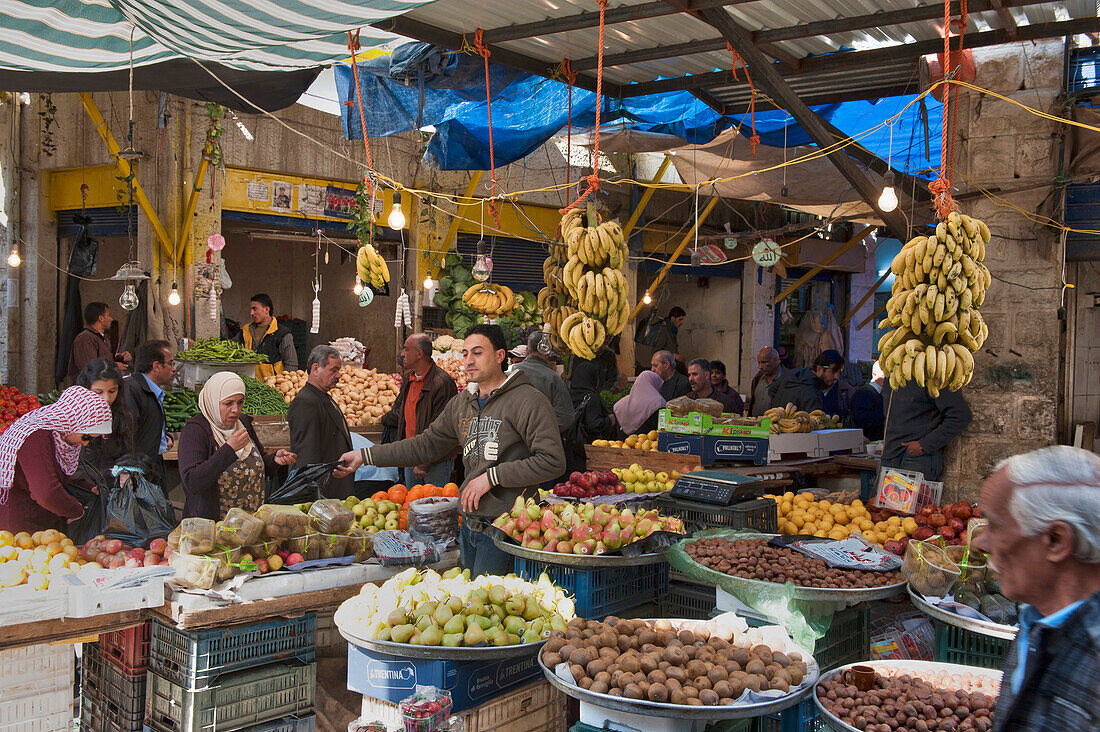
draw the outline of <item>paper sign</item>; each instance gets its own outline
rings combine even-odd
[[[292,210],[293,186],[290,182],[282,181],[275,181],[272,183],[271,202],[271,210],[290,212]]]
[[[856,533],[842,540],[828,540],[795,538],[791,540],[781,540],[783,544],[807,556],[823,560],[831,567],[846,569],[873,571],[888,571],[900,568],[901,564],[900,558],[881,549],[865,540],[860,534]]]
[[[318,186],[307,184],[300,184],[298,187],[298,197],[297,210],[304,215],[309,216],[323,216],[325,209],[326,188],[322,186]]]
[[[266,202],[270,200],[270,186],[263,183],[248,182],[246,187],[248,200],[257,201],[262,201]]]
[[[780,260],[781,252],[779,245],[773,240],[766,239],[759,242],[753,247],[752,254],[753,259],[759,266],[768,267],[775,265]]]

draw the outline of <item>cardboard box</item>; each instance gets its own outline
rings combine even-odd
[[[715,418],[709,415],[702,415],[702,432],[703,436],[746,437],[768,439],[770,434],[771,418],[763,418],[760,426],[723,424],[715,423]]]
[[[566,732],[566,696],[543,679],[500,696],[459,714],[466,732]],[[362,719],[383,721],[389,729],[403,729],[403,720],[398,704],[379,700],[364,695],[361,708]]]
[[[686,416],[674,416],[668,408],[659,410],[658,415],[658,431],[663,432],[694,435],[702,434],[704,418],[710,419],[710,415],[703,415],[699,413],[691,413]]]
[[[664,432],[660,432],[658,436],[658,450],[661,452],[677,454],[703,455],[703,437],[699,435],[676,434]]]
[[[750,461],[759,465],[765,464],[768,460],[769,448],[769,442],[768,438],[728,436],[719,436],[703,435],[703,464],[712,464],[719,461]]]
[[[448,691],[452,697],[454,711],[458,712],[475,707],[498,696],[502,692],[530,682],[542,675],[535,652],[512,659],[484,661],[437,661],[380,654],[349,643],[347,684],[349,690],[377,699],[397,703],[414,693],[417,686],[431,686]]]

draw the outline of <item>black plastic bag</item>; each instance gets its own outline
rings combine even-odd
[[[80,502],[84,509],[83,516],[67,524],[64,532],[76,545],[81,545],[99,535],[104,533],[106,522],[105,506],[100,494],[95,493],[78,484],[70,483],[65,486],[66,491]]]
[[[298,470],[291,476],[277,489],[270,491],[266,502],[285,505],[313,502],[322,498],[322,491],[331,479],[333,470],[341,464],[338,460],[333,462],[308,465]]]
[[[175,511],[161,487],[151,480],[156,474],[148,460],[140,456],[128,456],[118,460],[111,471],[105,511],[106,527],[102,533],[140,546],[155,538],[166,538],[176,527]],[[101,483],[101,495],[105,492]]]

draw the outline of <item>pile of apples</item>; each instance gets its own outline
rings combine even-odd
[[[493,525],[508,535],[525,548],[564,554],[599,555],[616,550],[642,539],[657,531],[684,533],[684,524],[679,518],[662,516],[654,509],[634,513],[628,508],[621,510],[609,504],[571,503],[543,506],[528,498],[525,503],[521,496],[516,501],[511,511],[494,520]]]
[[[674,469],[671,473],[657,472],[644,468],[636,463],[624,469],[616,468],[612,470],[626,488],[626,493],[656,493],[671,490],[676,481],[682,474]]]
[[[129,547],[120,540],[99,535],[85,543],[78,551],[78,556],[88,563],[97,563],[101,568],[113,569],[125,567],[131,568],[168,565],[168,558],[174,551],[167,543],[165,539],[159,538],[151,540],[148,549]]]
[[[626,486],[621,483],[616,473],[610,470],[575,472],[571,473],[567,482],[555,484],[553,494],[560,497],[583,498],[589,498],[597,496],[624,494],[628,492]]]

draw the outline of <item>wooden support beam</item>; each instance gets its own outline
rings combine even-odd
[[[699,89],[691,90],[691,94],[715,111],[723,115],[727,113],[726,106],[706,90]]]
[[[208,157],[212,150],[212,146],[208,142],[204,147],[199,166],[183,216],[180,232],[172,253],[173,261],[173,268],[178,267],[184,258],[183,254],[188,243],[188,238],[190,234],[199,195],[203,185],[210,162]]]
[[[625,225],[622,227],[624,239],[628,239],[632,231],[649,202],[657,189],[652,185],[659,183],[670,165],[672,160],[671,156],[666,154],[660,166],[650,182],[652,184],[645,189],[637,205],[631,214]]]
[[[892,274],[889,268],[885,273],[880,276],[878,280],[874,283],[857,303],[849,309],[849,311],[840,322],[841,327],[846,327],[855,313],[877,290],[886,280]]]
[[[649,286],[646,291],[649,292],[656,289],[663,280],[673,265],[694,238],[695,232],[707,218],[721,198],[716,196],[710,199],[699,215],[693,226],[688,232]],[[644,304],[640,297],[626,321],[629,322],[636,318]]]
[[[815,143],[823,148],[833,143],[833,138],[823,120],[806,105],[790,87],[777,70],[752,43],[750,34],[735,22],[724,9],[702,11],[704,16],[738,51],[747,63],[757,87],[788,111]],[[878,208],[877,199],[880,193],[864,173],[848,155],[841,151],[826,156],[897,238],[903,241],[908,239],[909,225],[901,211],[884,212]]]
[[[135,199],[148,221],[158,242],[169,257],[175,256],[173,243],[161,223],[157,214],[136,177],[136,172],[127,160],[119,156],[121,149],[89,92],[80,92],[78,95],[88,115],[115,161],[116,166],[123,177],[128,178],[133,175],[132,183]]]
[[[870,322],[876,317],[881,314],[885,311],[887,307],[887,303],[885,303],[877,309],[870,315],[856,326],[857,331],[861,329]]]
[[[1018,38],[1018,26],[1015,19],[1002,0],[990,0],[991,5],[996,11],[1010,37],[1014,40]]]
[[[859,243],[877,227],[868,226],[862,231],[830,253],[820,264],[816,265],[773,298],[773,304],[778,304],[847,251]]]

